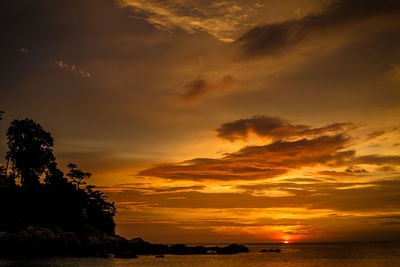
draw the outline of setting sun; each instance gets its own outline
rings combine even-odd
[[[286,240],[282,243],[287,244],[290,242]]]

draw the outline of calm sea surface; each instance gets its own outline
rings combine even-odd
[[[42,266],[46,267],[61,266],[126,266],[204,266],[208,267],[219,266],[286,266],[337,266],[341,267],[348,266],[382,266],[386,267],[395,266],[400,266],[400,242],[362,242],[358,243],[318,243],[296,244],[247,244],[251,252],[232,255],[191,255],[187,256],[175,255],[166,255],[165,258],[156,258],[153,256],[140,256],[136,259],[114,259],[84,258],[80,259],[74,258],[55,258],[43,260],[15,260],[11,261],[0,260],[0,266]],[[261,253],[261,249],[280,248],[282,253]]]

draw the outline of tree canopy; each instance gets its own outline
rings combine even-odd
[[[39,182],[39,178],[45,171],[51,163],[55,161],[52,148],[54,141],[50,134],[43,129],[39,124],[30,119],[26,119],[24,120],[14,120],[11,124],[7,132],[8,144],[9,150],[6,155],[6,159],[11,161],[13,170],[21,180],[22,186],[27,187],[36,186]]]
[[[70,169],[67,175],[71,180],[71,182],[77,186],[79,189],[81,185],[85,185],[87,183],[83,180],[89,179],[91,177],[91,173],[85,172],[79,169],[77,169],[77,165],[73,164],[74,163],[70,163],[66,166]]]

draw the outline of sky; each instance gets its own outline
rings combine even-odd
[[[163,243],[252,242],[284,242],[400,240],[400,2],[396,0],[233,0],[229,1],[151,0],[8,0],[1,3],[0,82],[0,109],[5,111],[0,127],[0,154],[4,156],[7,150],[5,133],[11,120],[30,118],[41,124],[55,139],[54,153],[61,169],[71,162],[94,175],[89,182],[96,185],[117,205],[116,232],[128,238],[141,237],[147,241]]]

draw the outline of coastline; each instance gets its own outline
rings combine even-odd
[[[231,244],[227,246],[215,246],[207,247],[198,245],[196,246],[188,246],[184,244],[174,244],[170,245],[149,243],[140,238],[127,239],[118,235],[110,235],[103,233],[95,232],[85,235],[83,239],[78,239],[73,232],[65,232],[60,229],[56,231],[46,228],[35,226],[29,226],[24,230],[16,233],[0,232],[0,258],[5,259],[34,258],[67,257],[75,257],[79,258],[86,257],[93,257],[106,258],[113,255],[116,258],[135,258],[139,255],[166,255],[170,254],[179,255],[227,254],[233,254],[247,252],[250,250],[244,245]]]

